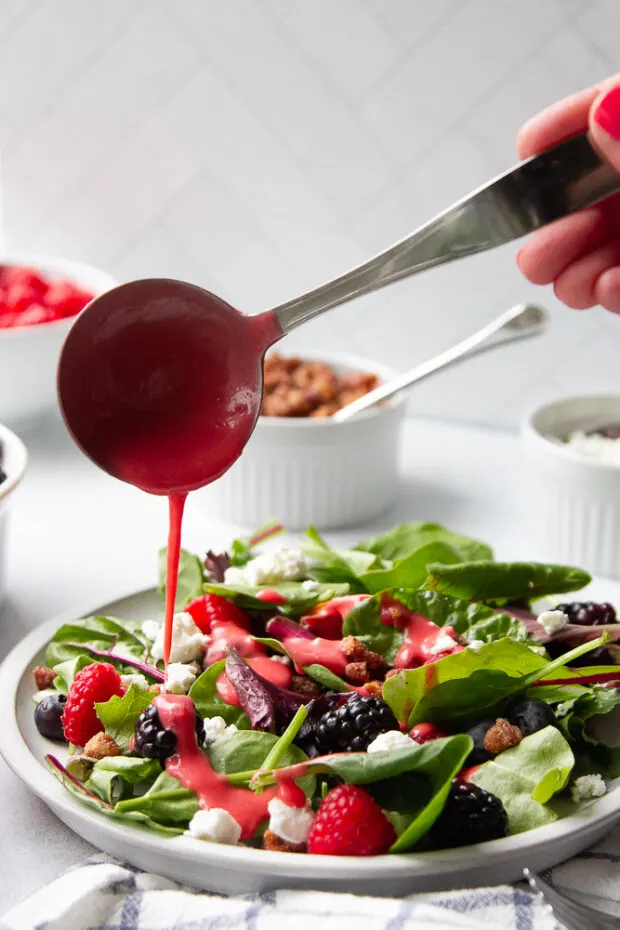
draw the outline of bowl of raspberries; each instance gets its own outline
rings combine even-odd
[[[0,259],[0,421],[14,425],[30,421],[55,404],[55,374],[60,349],[74,318],[93,298],[114,286],[116,282],[104,272],[84,264],[67,260],[29,256]]]
[[[397,375],[394,370],[375,361],[343,353],[307,355],[302,358],[271,353],[265,360],[263,404],[256,428],[241,457],[226,474],[200,493],[210,514],[243,527],[262,525],[277,513],[289,530],[299,529],[312,522],[323,529],[359,524],[377,516],[394,503],[398,488],[399,444],[405,406],[404,395],[397,396],[343,422],[334,420],[333,413]]]

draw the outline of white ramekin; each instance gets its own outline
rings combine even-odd
[[[56,403],[56,370],[61,347],[75,317],[28,326],[0,329],[0,422],[8,423],[12,426],[24,424],[45,412]],[[48,257],[24,255],[8,255],[1,258],[0,264],[32,267],[44,273],[51,279],[67,278],[78,286],[97,296],[115,285],[114,279],[103,271],[80,262]]]
[[[6,588],[6,566],[8,546],[7,535],[7,521],[9,506],[13,498],[13,492],[22,479],[26,470],[28,457],[26,449],[22,441],[11,431],[6,427],[0,424],[0,446],[2,450],[2,467],[7,477],[0,485],[0,605],[3,600]]]
[[[301,529],[312,523],[323,529],[336,528],[361,523],[374,517],[394,503],[398,489],[400,433],[404,414],[404,396],[401,395],[348,421],[334,423],[332,419],[260,417],[255,430],[240,459],[225,475],[198,495],[205,513],[244,528],[256,528],[274,517],[291,530]],[[393,369],[373,361],[346,354],[309,354],[303,359],[326,362],[338,373],[361,371],[375,373],[383,382],[397,375]]]
[[[577,565],[593,574],[620,579],[620,467],[601,463],[557,442],[554,438],[565,438],[572,432],[578,430],[588,431],[613,423],[620,423],[620,396],[606,395],[569,398],[546,405],[534,411],[523,423],[522,433],[529,474],[528,507],[531,527],[539,543],[541,557],[552,561]]]

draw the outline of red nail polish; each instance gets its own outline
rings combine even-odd
[[[614,139],[620,141],[620,87],[614,87],[605,95],[597,107],[594,114],[594,119],[599,126]]]

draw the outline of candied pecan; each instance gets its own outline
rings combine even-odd
[[[389,666],[384,657],[377,652],[369,651],[365,659],[368,669],[377,675],[381,674],[386,672]]]
[[[311,412],[310,416],[316,418],[326,418],[331,416],[340,409],[339,403],[332,401],[331,402],[323,404],[317,407]]]
[[[263,848],[270,851],[300,853],[306,853],[306,843],[296,844],[289,842],[278,836],[268,829],[263,833]]]
[[[383,682],[378,680],[370,680],[366,685],[366,690],[369,696],[382,698]]]
[[[103,732],[99,732],[89,739],[84,748],[84,755],[93,759],[102,759],[107,757],[120,755],[120,748],[111,736]]]
[[[377,376],[371,373],[359,372],[349,372],[340,377],[340,383],[343,390],[362,390],[366,393],[378,386],[379,380]]]
[[[44,666],[36,666],[33,672],[35,683],[38,690],[44,690],[50,688],[56,676],[56,672],[51,668]]]
[[[341,642],[341,649],[344,656],[352,662],[361,662],[365,661],[369,653],[368,648],[353,636],[345,636]]]
[[[348,663],[345,668],[345,676],[351,683],[359,685],[365,684],[370,680],[370,676],[366,662],[362,661]]]
[[[487,730],[484,740],[484,748],[489,752],[497,754],[520,743],[523,738],[522,731],[504,718],[497,718],[495,724]]]
[[[153,693],[158,694],[162,693],[163,687],[163,685],[155,683],[153,683],[148,687],[148,691]]]
[[[290,690],[305,697],[312,698],[320,696],[322,692],[320,686],[312,679],[305,675],[293,675],[289,689]]]

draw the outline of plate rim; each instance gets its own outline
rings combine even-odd
[[[18,689],[33,666],[35,658],[59,626],[79,617],[102,615],[117,601],[154,595],[156,588],[153,586],[129,592],[94,608],[90,605],[64,611],[34,628],[11,649],[0,665],[0,705],[9,709],[0,732],[0,752],[9,767],[21,781],[57,814],[57,808],[71,818],[96,823],[98,831],[113,839],[127,840],[156,855],[190,856],[208,866],[216,860],[218,866],[237,872],[247,870],[296,879],[332,879],[337,871],[339,879],[415,878],[440,871],[448,875],[471,869],[473,856],[480,867],[500,859],[507,862],[521,856],[525,867],[528,850],[534,846],[537,851],[570,838],[577,832],[584,838],[591,833],[599,835],[603,824],[611,830],[620,818],[620,784],[586,807],[554,822],[513,836],[452,850],[420,853],[408,853],[366,857],[337,857],[310,855],[297,856],[287,853],[198,842],[185,835],[167,838],[138,824],[132,825],[110,819],[82,803],[65,789],[28,744],[21,731],[17,718]]]

